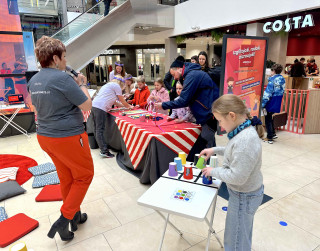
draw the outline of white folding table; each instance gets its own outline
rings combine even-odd
[[[20,110],[25,107],[25,104],[18,104],[14,105],[0,105],[0,119],[2,119],[5,123],[3,127],[0,131],[0,137],[2,134],[9,125],[19,131],[26,136],[29,137],[28,132],[23,128],[13,121],[13,120]],[[14,109],[14,112],[9,119],[4,112],[8,110],[11,110]]]
[[[172,214],[182,216],[191,219],[199,221],[205,220],[209,228],[208,233],[206,248],[207,251],[209,248],[211,234],[213,234],[223,249],[223,246],[215,231],[212,226],[214,217],[218,190],[222,182],[216,179],[214,180],[212,185],[206,185],[202,184],[202,175],[199,169],[193,168],[194,179],[190,180],[184,180],[182,177],[183,173],[179,173],[177,177],[171,177],[168,175],[168,171],[153,184],[138,200],[138,204],[147,207],[154,209],[161,217],[165,219],[165,223],[159,248],[159,251],[161,250],[167,226],[169,223],[182,237],[183,233],[169,221],[169,215]],[[178,199],[174,199],[174,195],[177,190],[188,191],[194,194],[189,202]],[[206,217],[211,206],[213,206],[210,220]],[[166,218],[160,211],[168,213]]]

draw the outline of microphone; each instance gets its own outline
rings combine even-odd
[[[69,66],[66,66],[66,71],[70,72],[72,74],[76,77],[78,77],[78,73]]]

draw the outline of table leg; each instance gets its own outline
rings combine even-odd
[[[168,224],[172,226],[179,234],[181,236],[183,236],[183,233],[172,223],[168,220]],[[166,219],[166,218],[163,214],[158,211],[156,211],[165,221]]]
[[[212,213],[211,218],[209,223],[209,221],[206,217],[205,220],[209,227],[208,234],[206,249],[204,250],[208,251],[209,249],[210,242],[210,238],[211,234],[214,234],[215,237],[219,243],[222,249],[223,247],[223,245],[216,233],[212,226],[213,224],[214,215],[215,211],[216,205],[217,196],[216,196],[212,205]]]
[[[169,220],[169,213],[166,218],[166,219],[163,232],[159,248],[158,250],[161,251],[162,246],[164,239],[167,226],[167,224]]]
[[[3,133],[6,128],[10,125],[15,128],[15,129],[19,131],[26,136],[29,137],[28,132],[20,126],[14,122],[13,121],[13,120],[17,114],[20,110],[22,108],[18,108],[11,116],[9,120],[3,113],[0,113],[1,116],[0,117],[5,123],[5,124],[1,130],[0,131],[0,136]]]

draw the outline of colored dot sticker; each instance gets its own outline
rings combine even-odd
[[[179,193],[183,192],[181,191],[183,190],[178,190]]]
[[[281,221],[278,223],[282,226],[287,226],[289,224],[285,223],[287,222]]]
[[[182,200],[184,198],[182,197],[178,198]]]
[[[186,198],[185,201],[189,201],[189,198]]]
[[[181,196],[185,196],[185,194],[181,194]]]
[[[174,196],[174,198],[178,198],[178,196]]]
[[[223,211],[227,211],[227,207],[222,207],[222,209]]]
[[[180,194],[181,193],[177,193],[175,194],[179,196]]]

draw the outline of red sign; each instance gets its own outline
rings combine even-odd
[[[267,38],[234,36],[226,35],[224,38],[223,53],[224,70],[223,79],[223,94],[234,94],[240,97],[246,105],[252,116],[259,116],[260,104],[264,79],[265,66],[266,56]]]

